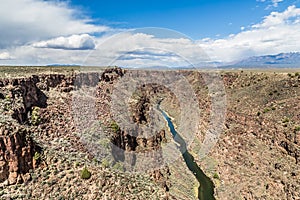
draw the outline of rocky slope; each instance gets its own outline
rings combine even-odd
[[[227,90],[228,104],[225,133],[221,137],[211,156],[218,163],[216,168],[219,172],[221,182],[218,190],[218,195],[228,199],[238,199],[242,198],[251,199],[300,199],[299,164],[300,147],[299,144],[299,115],[298,110],[300,89],[299,88],[300,78],[298,73],[252,72],[242,72],[228,73],[224,74],[224,78]]]
[[[138,163],[160,164],[165,155],[162,148],[173,141],[164,120],[149,138],[143,127],[150,124],[153,119],[159,120],[154,108],[155,104],[160,100],[163,109],[172,117],[172,121],[179,127],[182,122],[180,118],[181,111],[179,99],[169,88],[155,84],[146,84],[136,89],[128,104],[129,117],[139,130],[133,134],[115,121],[112,111],[112,101],[116,84],[129,72],[116,67],[94,72],[76,72],[68,68],[68,72],[50,73],[29,73],[23,78],[0,78],[0,198],[27,199],[196,199],[197,183],[181,157],[161,167],[137,173],[129,172],[132,168],[140,170]],[[206,132],[209,126],[212,102],[203,74],[210,72],[181,71],[195,93],[201,114],[193,142],[189,146],[189,150],[203,170],[215,183],[216,199],[300,199],[300,167],[300,120],[298,110],[300,98],[300,77],[298,73],[292,72],[233,71],[219,73],[225,85],[227,102],[224,128],[217,143],[207,157],[200,160],[197,155]],[[136,156],[135,160],[132,153],[151,153],[157,152],[153,160]],[[85,168],[92,174],[87,181],[81,173]],[[181,153],[175,149],[167,157]]]
[[[136,198],[149,199],[167,198],[168,194],[163,187],[166,183],[162,179],[163,175],[158,171],[154,171],[148,174],[131,174],[122,172],[121,166],[115,165],[114,169],[110,168],[110,164],[97,160],[86,141],[79,132],[80,128],[75,125],[73,114],[73,91],[74,87],[79,87],[101,83],[109,83],[113,78],[103,74],[84,73],[77,76],[73,74],[45,74],[20,78],[1,79],[1,98],[0,102],[1,108],[1,135],[0,140],[1,148],[0,188],[1,186],[0,198],[27,199],[78,199],[100,199],[104,198],[115,199],[132,199]],[[108,124],[108,132],[117,137],[111,141],[119,140],[118,144],[122,144],[121,133],[112,131]],[[90,180],[85,180],[81,174],[85,167],[91,174]],[[106,70],[107,75],[113,74],[115,70]]]

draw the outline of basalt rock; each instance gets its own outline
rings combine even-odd
[[[5,122],[5,124],[0,124],[0,183],[5,182],[10,185],[13,184],[25,182],[30,179],[29,171],[35,167],[35,163],[33,157],[38,148],[37,147],[30,136],[30,132],[25,128],[19,125],[12,121],[10,122]]]
[[[288,154],[289,155],[295,158],[296,164],[298,164],[300,156],[300,148],[295,144],[290,142],[284,141],[283,140],[280,144],[281,147],[285,149],[285,150]]]
[[[123,76],[125,72],[120,68],[108,68],[110,69],[106,69],[101,75],[101,79],[99,80],[106,82],[112,82],[120,77],[122,77]]]
[[[47,100],[48,98],[44,92],[49,90],[50,88],[54,88],[62,92],[69,92],[73,90],[75,80],[75,76],[67,76],[60,74],[50,74],[48,75],[44,74],[38,76],[33,75],[33,76],[25,78],[5,79],[0,80],[2,87],[0,91],[0,99],[6,99],[8,101],[10,110],[12,110],[12,118],[16,119],[20,124],[26,123],[28,119],[28,115],[32,110],[33,107],[47,108]],[[88,80],[93,78],[93,75],[92,78],[88,78]]]

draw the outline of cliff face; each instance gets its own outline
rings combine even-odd
[[[12,112],[11,117],[15,119],[21,124],[26,123],[28,119],[28,113],[30,113],[33,107],[47,108],[47,97],[43,91],[49,91],[49,88],[54,88],[58,87],[61,92],[69,92],[73,89],[74,81],[74,77],[66,77],[65,75],[57,74],[51,74],[49,75],[44,75],[38,76],[34,75],[30,77],[26,78],[2,79],[0,82],[1,90],[0,90],[2,98],[5,102],[7,107],[10,107],[9,110],[4,108],[4,112]]]
[[[218,160],[218,167],[219,174],[223,183],[218,189],[219,195],[227,199],[237,199],[243,197],[249,199],[296,199],[300,198],[300,183],[299,158],[300,154],[299,137],[300,133],[298,128],[300,123],[299,112],[299,100],[300,90],[299,88],[300,78],[296,72],[279,73],[277,72],[255,72],[241,71],[222,74],[226,86],[228,105],[226,117],[225,129],[212,153],[212,157]]]
[[[17,183],[25,183],[22,187],[26,188],[26,196],[38,198],[57,198],[63,194],[66,198],[77,197],[79,191],[75,188],[65,192],[58,192],[57,189],[66,187],[62,185],[68,180],[74,180],[81,189],[86,199],[97,198],[90,194],[88,189],[80,177],[71,175],[87,165],[92,174],[101,174],[98,179],[96,175],[92,176],[93,182],[100,188],[96,196],[104,198],[105,194],[111,199],[122,199],[122,194],[117,193],[121,190],[129,195],[133,189],[146,198],[154,191],[158,191],[153,197],[159,198],[165,195],[168,188],[164,172],[157,171],[144,177],[133,175],[117,175],[114,171],[107,171],[107,164],[102,160],[96,160],[93,148],[83,139],[80,127],[76,126],[73,117],[74,107],[73,89],[79,90],[83,87],[96,87],[97,101],[98,103],[95,108],[98,112],[99,120],[106,121],[105,126],[110,128],[111,123],[109,101],[109,92],[113,90],[114,84],[126,73],[118,68],[112,68],[99,73],[61,74],[45,74],[35,75],[25,78],[0,79],[0,122],[0,186],[5,188],[0,194],[1,197],[19,198],[17,191],[15,196],[5,192],[13,185]],[[145,140],[141,138],[132,137],[123,130],[113,131],[108,128],[109,132],[106,138],[117,147],[129,152],[137,150],[141,151],[157,149],[166,135],[163,130],[151,138]],[[114,160],[109,160],[111,166],[122,160],[112,148],[110,153],[114,156]],[[72,171],[66,180],[59,178],[65,176],[65,170]],[[120,182],[118,187],[115,182],[116,178]],[[45,194],[45,190],[52,191]],[[143,181],[139,183],[142,177]]]
[[[146,138],[146,134],[139,128],[148,124],[152,121],[150,114],[151,106],[155,106],[158,98],[163,96],[171,98],[170,91],[163,87],[154,84],[144,85],[137,89],[137,91],[133,94],[129,108],[130,116],[138,131],[131,131],[121,128],[114,120],[111,111],[111,96],[115,88],[114,88],[117,83],[126,73],[126,71],[119,68],[106,69],[99,77],[99,82],[96,88],[96,106],[99,120],[107,127],[111,127],[107,135],[111,143],[111,153],[113,157],[113,162],[124,162],[127,153],[133,152],[137,154],[141,153],[150,154],[154,151],[160,151],[163,144],[167,142],[167,135],[165,129],[158,130],[150,136]],[[150,169],[148,172],[153,180],[157,182],[166,192],[171,184],[168,182],[169,170],[167,165],[162,169]],[[153,164],[159,163],[162,155],[155,155],[159,157],[155,158],[151,158],[143,161]],[[130,164],[131,165],[137,165],[136,168],[139,168],[138,163],[142,162],[137,155]],[[124,165],[125,170],[129,170],[130,166],[126,169]],[[144,169],[139,169],[143,171]]]
[[[52,87],[56,87],[60,84],[61,91],[65,91],[72,83],[72,79],[67,78],[63,75],[54,75],[32,76],[27,78],[5,79],[0,80],[0,98],[0,112],[1,117],[0,130],[0,182],[4,182],[7,184],[12,184],[26,182],[30,179],[29,171],[37,167],[39,161],[37,157],[40,153],[40,149],[33,140],[32,137],[33,127],[39,123],[40,123],[40,108],[47,108],[47,97],[43,91],[47,91]]]
[[[33,157],[37,149],[31,137],[30,136],[30,132],[23,127],[20,127],[19,125],[11,123],[12,124],[1,125],[0,146],[0,182],[7,181],[7,184],[11,184],[27,182],[30,179],[29,170],[36,167],[36,162]]]
[[[198,187],[194,183],[194,178],[180,159],[169,165],[143,174],[123,173],[124,152],[145,152],[160,151],[162,146],[171,141],[168,128],[163,126],[148,138],[143,132],[132,133],[118,125],[112,115],[112,95],[116,85],[126,74],[126,70],[114,68],[95,73],[65,74],[45,74],[35,75],[25,78],[0,78],[0,198],[29,199],[33,198],[52,199],[62,198],[105,199],[192,199],[196,197],[193,188]],[[218,141],[206,159],[199,161],[195,155],[195,160],[216,185],[216,196],[220,199],[299,199],[300,173],[299,169],[300,153],[300,118],[299,114],[300,78],[296,73],[252,72],[233,71],[235,72],[221,72],[226,90],[227,104],[226,120],[223,131]],[[173,119],[175,126],[180,123],[180,105],[175,95],[165,87],[152,84],[146,84],[137,89],[128,103],[128,111],[133,122],[139,127],[147,125],[153,120],[153,106],[162,98],[161,106]],[[189,82],[197,97],[201,112],[199,127],[199,132],[195,133],[195,141],[188,148],[193,155],[197,154],[210,120],[211,100],[200,71],[182,71],[183,75]],[[88,115],[80,110],[76,110],[76,103],[80,104],[78,108],[92,109],[95,121],[104,135],[98,135],[98,130],[90,127]],[[81,179],[80,172],[86,166],[93,175],[88,181]],[[76,92],[87,86],[94,87],[90,97]],[[103,157],[97,149],[101,146],[106,146],[112,157]],[[76,101],[75,94],[80,98],[89,98],[88,101]],[[91,132],[80,132],[84,127]],[[74,112],[81,121],[75,121]],[[14,187],[16,183],[26,183]]]

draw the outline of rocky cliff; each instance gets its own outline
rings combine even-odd
[[[180,158],[161,168],[139,174],[125,172],[127,166],[122,163],[127,152],[146,153],[144,152],[162,151],[162,147],[172,141],[170,133],[165,123],[148,138],[143,131],[133,134],[116,122],[112,113],[112,97],[117,83],[129,72],[119,68],[110,68],[106,70],[102,69],[97,72],[67,72],[30,74],[25,77],[0,79],[0,198],[25,199],[79,199],[193,199],[197,196],[194,189],[199,186]],[[208,88],[202,75],[208,72],[180,71],[195,92],[201,113],[198,130],[195,134],[194,141],[188,148],[197,163],[214,182],[216,199],[299,199],[300,173],[299,169],[300,149],[300,120],[299,116],[300,76],[296,71],[287,72],[235,71],[220,73],[226,89],[227,107],[223,132],[212,150],[207,157],[201,160],[196,156],[209,126],[212,103]],[[179,125],[181,108],[177,97],[166,87],[155,84],[145,84],[138,88],[128,103],[129,118],[139,127],[150,125],[155,114],[153,106],[162,99],[161,105],[173,119],[174,125]],[[88,180],[81,178],[81,171],[86,168],[92,175]]]

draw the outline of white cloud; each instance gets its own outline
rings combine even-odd
[[[79,34],[99,32],[108,30],[109,28],[105,26],[99,26],[91,24],[91,20],[82,16],[79,19],[80,11],[71,8],[65,3],[58,1],[28,0],[2,0],[0,8],[0,25],[1,29],[0,34],[0,49],[4,49],[10,47],[23,45],[33,41],[46,40],[56,37],[65,36],[69,36],[75,34]]]
[[[10,55],[11,55],[13,59],[5,60],[1,60],[0,64],[3,65],[38,65],[59,64],[82,64],[85,58],[89,53],[89,51],[84,50],[80,50],[72,51],[60,49],[38,48],[28,45],[24,46],[20,46],[10,50]]]
[[[0,54],[0,60],[8,60],[12,59],[11,55],[7,52],[3,52],[1,53]]]
[[[156,37],[150,34],[154,31],[140,31],[126,32],[107,38],[109,36],[93,37],[91,33],[98,31],[107,31],[108,27],[91,25],[87,19],[78,19],[74,17],[75,10],[68,8],[65,4],[34,0],[6,0],[12,7],[12,1],[16,4],[16,8],[14,12],[1,12],[8,9],[7,5],[0,6],[0,48],[7,49],[0,54],[1,64],[32,64],[39,65],[55,63],[68,64],[103,65],[108,65],[112,64],[124,66],[153,66],[157,65],[174,66],[181,66],[193,63],[201,63],[209,60],[206,54],[209,55],[212,61],[221,61],[229,62],[256,55],[269,54],[274,54],[283,52],[300,51],[300,9],[295,6],[291,6],[282,12],[272,12],[260,22],[250,27],[245,28],[241,27],[241,32],[237,34],[232,34],[225,38],[221,39],[215,39],[205,38],[194,43],[184,36],[179,34],[178,37],[174,37],[174,32],[168,33],[167,30],[157,30],[158,35],[162,35],[164,37]],[[89,55],[90,51],[86,51],[86,49],[97,49]],[[50,8],[49,12],[43,7]],[[16,3],[20,1],[20,5]],[[43,12],[47,12],[44,16]]]
[[[268,10],[272,8],[277,8],[279,4],[280,3],[284,1],[285,0],[267,0],[269,1],[265,0],[255,0],[258,2],[263,3],[267,3],[268,4],[266,8],[266,10]]]
[[[109,65],[113,65],[137,67],[162,66],[184,66],[192,64],[196,64],[200,62],[204,62],[208,60],[208,58],[204,51],[196,44],[185,36],[180,34],[176,38],[172,37],[174,34],[178,34],[169,30],[157,29],[159,30],[150,31],[160,34],[164,33],[164,38],[159,38],[156,34],[152,35],[146,34],[147,31],[135,32],[129,32],[121,33],[112,37],[101,43],[93,53],[89,55],[84,64],[87,65],[95,65],[95,63],[106,66]],[[167,37],[169,34],[170,38]]]
[[[271,14],[265,17],[263,21],[261,23],[251,26],[254,28],[268,28],[274,26],[282,25],[286,24],[286,25],[297,22],[297,18],[299,21],[300,17],[300,8],[296,8],[296,6],[289,6],[285,11],[281,13],[279,12],[271,12]]]
[[[57,49],[76,50],[87,50],[94,49],[96,45],[95,42],[95,40],[90,35],[86,34],[83,34],[79,35],[73,35],[69,37],[58,37],[50,40],[38,42],[33,44],[32,46],[34,47],[41,48],[52,48]]]
[[[273,6],[274,7],[278,7],[278,3],[283,2],[283,0],[272,0]]]
[[[269,54],[274,54],[284,52],[300,51],[300,20],[299,22],[300,14],[300,9],[290,5],[284,12],[273,12],[268,16],[266,16],[262,22],[254,25],[248,30],[241,31],[240,33],[231,36],[227,38],[215,40],[202,40],[198,41],[199,45],[205,50],[212,60],[224,61],[229,62],[256,55]]]

